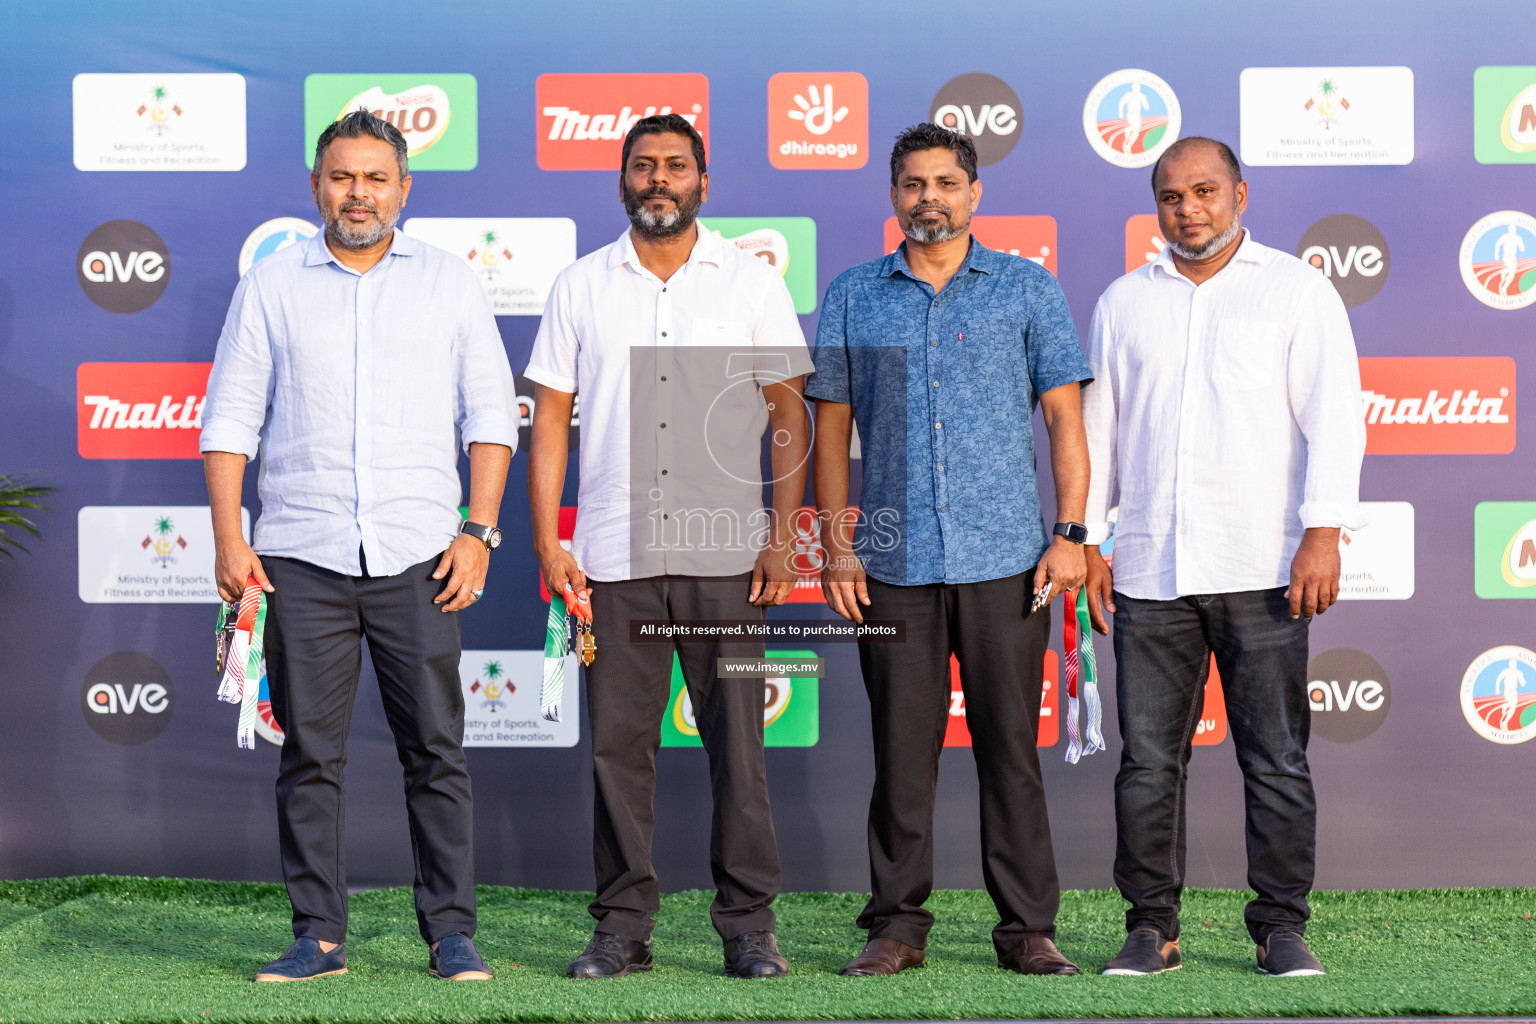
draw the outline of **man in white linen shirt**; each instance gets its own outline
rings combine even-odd
[[[567,971],[570,977],[609,978],[652,969],[651,937],[660,884],[651,861],[656,754],[670,693],[674,643],[668,635],[648,640],[636,632],[646,624],[725,619],[750,633],[793,588],[793,519],[804,497],[810,429],[802,382],[812,365],[788,290],[776,268],[736,248],[695,221],[709,188],[703,140],[686,119],[672,113],[640,119],[629,131],[621,153],[620,196],[632,224],[616,241],[561,271],[552,290],[526,373],[537,384],[529,470],[534,545],[549,592],[591,600],[598,650],[585,676],[594,765],[595,934]],[[742,642],[678,640],[675,649],[710,767],[713,809],[709,858],[717,890],[710,917],[724,944],[726,972],[739,977],[783,976],[789,967],[777,949],[771,905],[780,885],[780,868],[766,785],[763,678],[718,678],[717,658],[764,658],[759,636]],[[557,520],[566,473],[571,410],[578,391],[582,396],[578,516],[569,552],[558,541]],[[760,462],[764,426],[772,428],[773,508],[764,509]]]
[[[1240,226],[1249,190],[1230,147],[1198,136],[1174,143],[1153,168],[1153,186],[1167,248],[1154,261],[1111,284],[1094,310],[1088,351],[1097,386],[1086,390],[1083,405],[1092,471],[1088,502],[1087,589],[1094,628],[1107,633],[1104,610],[1114,613],[1118,713],[1123,746],[1115,787],[1118,841],[1113,875],[1127,902],[1127,941],[1103,973],[1141,976],[1180,966],[1178,909],[1185,878],[1185,779],[1212,652],[1221,676],[1233,740],[1244,777],[1249,883],[1257,894],[1244,913],[1261,969],[1276,977],[1323,973],[1303,939],[1314,875],[1316,804],[1306,754],[1310,722],[1307,688],[1308,622],[1338,599],[1340,529],[1361,527],[1357,482],[1365,444],[1357,357],[1344,305],[1327,278],[1287,253],[1261,246]],[[1109,512],[1117,504],[1113,575],[1096,545],[1108,537]]]
[[[442,979],[485,980],[492,976],[471,942],[476,926],[470,779],[464,754],[459,612],[479,598],[499,532],[495,524],[517,433],[514,388],[507,357],[483,290],[463,260],[393,230],[410,189],[406,142],[398,129],[363,109],[348,114],[320,134],[310,184],[326,230],[257,263],[237,285],[216,351],[201,439],[214,523],[217,583],[224,600],[238,602],[249,572],[268,592],[265,646],[274,715],[285,733],[276,788],[281,861],[292,908],[295,943],[255,980],[296,981],[344,972],[347,907],[343,821],[346,744],[365,636],[403,770],[413,853],[417,926],[430,948],[429,971]],[[240,509],[244,469],[260,450],[260,512],[252,548],[240,534]],[[460,523],[459,443],[470,459],[469,519]]]

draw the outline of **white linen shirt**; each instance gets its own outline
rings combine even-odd
[[[461,493],[456,442],[517,446],[517,405],[509,362],[486,297],[472,269],[453,255],[397,231],[385,256],[364,275],[341,264],[327,246],[324,233],[258,261],[237,285],[218,344],[203,419],[200,450],[262,456],[257,487],[263,509],[253,531],[256,554],[296,558],[348,576],[361,575],[360,545],[372,576],[395,575],[442,552],[459,532]]]
[[[1097,303],[1090,330],[1089,359],[1096,382],[1084,391],[1083,412],[1092,465],[1086,516],[1091,544],[1107,539],[1109,511],[1118,504],[1113,569],[1115,590],[1133,598],[1167,600],[1190,595],[1249,591],[1289,585],[1291,561],[1306,528],[1364,526],[1357,490],[1365,442],[1357,355],[1345,307],[1327,278],[1287,253],[1260,245],[1247,233],[1226,267],[1198,287],[1178,272],[1166,248],[1157,259],[1112,283]]]
[[[814,371],[803,333],[782,275],[772,266],[724,241],[719,234],[702,226],[688,260],[666,283],[642,266],[629,233],[562,270],[553,286],[525,374],[535,382],[562,392],[581,394],[578,511],[571,551],[578,565],[591,579],[610,582],[666,574],[721,576],[749,571],[755,563],[760,545],[733,550],[656,550],[631,544],[643,517],[664,515],[675,525],[686,507],[728,510],[741,524],[763,519],[759,462],[760,442],[768,417],[760,386]],[[722,436],[731,451],[711,450],[715,464],[732,471],[693,473],[704,480],[688,481],[687,452],[703,450],[701,438],[678,426],[701,423],[706,412],[728,428]],[[746,360],[689,359],[676,351],[696,346],[724,352],[733,347],[763,351]],[[632,396],[659,413],[656,423],[644,423],[645,437],[631,437]],[[703,369],[717,364],[722,373],[740,373],[702,381]],[[632,366],[651,379],[632,381]]]

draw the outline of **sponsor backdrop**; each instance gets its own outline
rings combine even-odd
[[[209,365],[233,287],[252,264],[318,230],[307,178],[315,133],[346,108],[365,103],[405,131],[416,179],[402,229],[467,261],[484,282],[514,369],[524,367],[553,274],[625,230],[615,177],[621,135],[637,116],[667,108],[691,119],[708,141],[712,189],[704,222],[783,273],[808,336],[831,278],[899,243],[888,203],[888,144],[902,127],[928,117],[976,136],[985,190],[976,235],[1058,275],[1082,332],[1101,289],[1161,250],[1147,169],[1174,138],[1203,133],[1230,141],[1249,169],[1252,233],[1328,275],[1349,308],[1360,352],[1369,447],[1361,486],[1373,524],[1343,538],[1343,603],[1314,625],[1309,684],[1320,807],[1319,882],[1325,886],[1536,885],[1523,806],[1536,750],[1536,496],[1529,392],[1536,336],[1536,29],[1522,4],[1493,0],[1478,18],[1446,18],[1430,6],[1303,1],[1268,12],[1241,6],[1196,29],[1126,0],[1084,7],[969,1],[942,11],[914,4],[671,5],[658,23],[620,5],[376,4],[363,19],[285,0],[220,8],[174,0],[144,8],[61,0],[0,11],[0,84],[9,102],[2,187],[10,240],[0,262],[0,474],[30,471],[58,486],[32,552],[0,563],[0,877],[100,871],[277,879],[273,783],[280,732],[263,704],[257,751],[237,750],[233,710],[214,699],[211,535],[197,444]],[[546,604],[529,546],[524,453],[514,463],[485,601],[464,616],[463,682],[476,807],[480,881],[577,889],[591,885],[589,740],[580,715],[546,724],[536,714]],[[868,710],[851,645],[800,641],[769,656],[822,659],[824,678],[772,678],[764,688],[770,778],[787,887],[854,891],[867,886],[863,825],[872,774]],[[1110,752],[1066,766],[1059,632],[1049,656],[1039,738],[1064,883],[1109,885],[1117,743],[1110,644],[1099,641]],[[412,874],[398,768],[371,671],[366,669],[352,734],[347,825],[353,883],[406,884]],[[1189,817],[1191,884],[1243,885],[1242,792],[1215,673],[1194,741]],[[708,779],[686,695],[675,679],[658,759],[656,859],[668,888],[707,886]],[[933,680],[953,690],[937,808],[939,885],[980,886],[976,785],[962,694],[954,680]],[[798,553],[807,574],[782,617],[828,619],[812,574],[820,545],[807,522]],[[560,531],[571,536],[577,483],[573,459]],[[244,499],[250,523],[261,513],[250,475]],[[534,397],[520,377],[525,428]]]

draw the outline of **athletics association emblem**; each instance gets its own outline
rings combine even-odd
[[[1461,247],[1459,260],[1464,284],[1481,303],[1500,310],[1522,309],[1536,302],[1536,219],[1524,213],[1506,210],[1489,214],[1478,221],[1466,235]]]
[[[1140,168],[1152,165],[1167,147],[1178,139],[1181,126],[1181,110],[1174,91],[1159,76],[1140,69],[1123,69],[1104,77],[1091,90],[1084,105],[1083,124],[1086,137],[1096,153],[1108,162],[1123,168]]]
[[[1468,723],[1483,738],[1502,744],[1522,743],[1536,736],[1536,652],[1517,646],[1507,645],[1490,649],[1477,658],[1465,672],[1460,691],[1461,706]]]

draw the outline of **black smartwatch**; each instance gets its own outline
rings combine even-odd
[[[472,535],[483,542],[489,550],[495,550],[502,543],[502,532],[494,526],[485,526],[466,521],[461,526],[461,533]]]
[[[1054,535],[1063,537],[1072,543],[1080,545],[1085,544],[1089,533],[1085,525],[1073,522],[1058,522],[1055,526],[1053,531]]]

